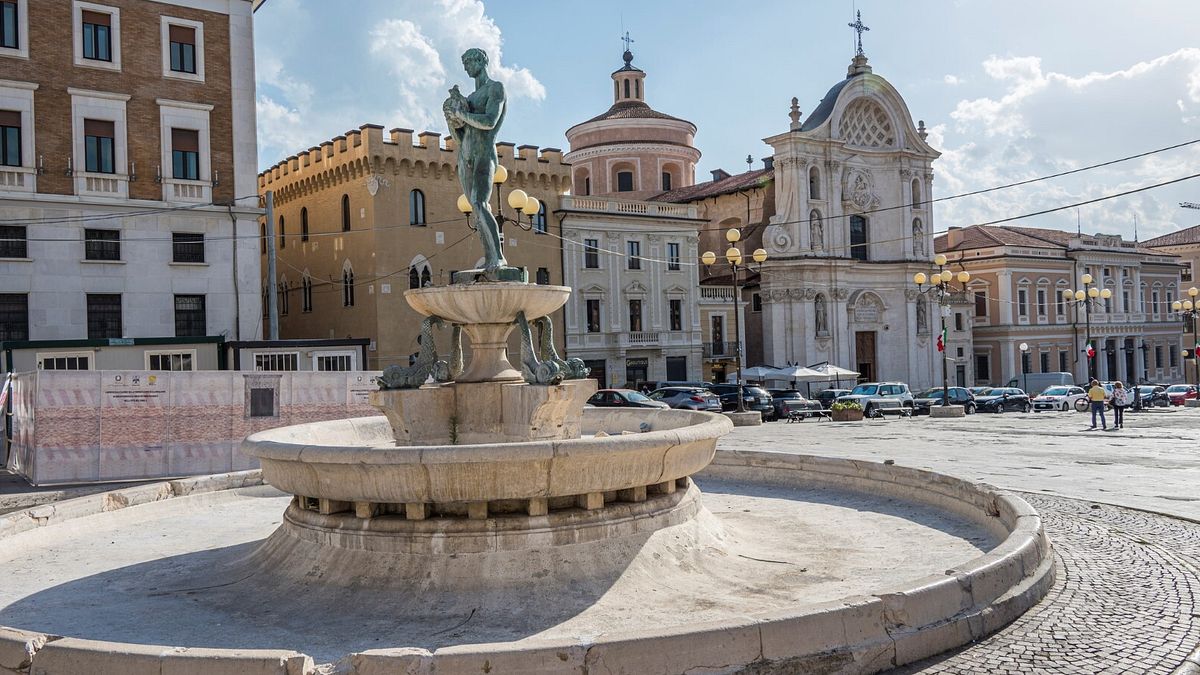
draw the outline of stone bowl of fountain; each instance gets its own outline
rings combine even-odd
[[[1042,599],[1054,581],[1054,556],[1037,513],[1015,494],[942,475],[890,465],[777,452],[716,452],[717,440],[733,428],[727,417],[702,412],[592,408],[583,404],[597,386],[543,342],[535,347],[529,326],[548,328],[536,312],[560,306],[567,289],[481,284],[409,292],[409,302],[427,316],[425,329],[447,324],[472,339],[471,366],[459,365],[458,350],[441,360],[426,339],[417,365],[387,374],[372,400],[384,415],[283,427],[248,436],[241,450],[260,461],[262,471],[187,479],[136,487],[0,516],[0,555],[9,582],[0,586],[0,666],[33,673],[266,673],[285,675],[616,673],[875,673],[982,639]],[[520,372],[508,362],[505,337],[514,319],[524,334]]]

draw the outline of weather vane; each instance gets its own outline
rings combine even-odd
[[[864,53],[862,45],[862,33],[871,30],[861,22],[861,10],[857,10],[856,22],[850,23],[847,25],[857,32],[857,56],[864,56]]]

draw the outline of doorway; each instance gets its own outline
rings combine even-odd
[[[1138,379],[1134,356],[1135,352],[1134,341],[1127,337],[1123,342],[1122,351],[1124,352],[1125,372],[1124,377],[1127,384],[1136,384]]]
[[[855,331],[855,350],[857,370],[860,374],[859,381],[871,382],[876,381],[876,331]]]

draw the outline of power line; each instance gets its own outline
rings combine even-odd
[[[258,200],[258,195],[236,197],[228,203],[203,203],[174,206],[135,208],[119,212],[49,218],[0,219],[0,225],[28,225],[51,224],[67,224],[100,220],[109,220],[147,216],[183,211],[193,211],[197,209],[215,207],[226,207],[235,202],[251,199]],[[43,208],[50,208],[52,205],[44,205]],[[73,205],[66,208],[80,208]],[[52,208],[64,208],[56,205]]]

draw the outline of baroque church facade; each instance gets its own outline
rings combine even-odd
[[[933,252],[932,167],[939,153],[927,143],[924,122],[915,123],[901,95],[886,79],[875,74],[861,50],[852,60],[845,79],[835,84],[805,120],[794,97],[788,131],[764,139],[773,149],[776,212],[763,233],[763,244],[770,256],[760,275],[763,362],[777,366],[789,363],[811,365],[827,362],[859,371],[862,381],[902,380],[918,390],[942,379],[935,348],[940,308],[931,294],[921,294],[911,280],[916,272],[931,272]],[[955,346],[970,356],[970,344]]]

